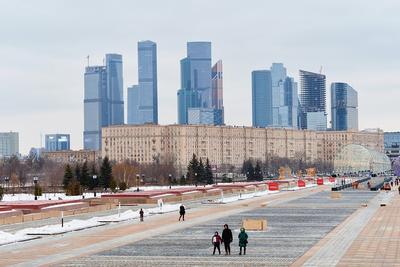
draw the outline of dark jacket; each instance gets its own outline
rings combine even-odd
[[[185,208],[182,204],[180,207],[180,212],[181,216],[183,214],[185,214]]]
[[[230,243],[234,240],[233,239],[232,231],[228,228],[229,229],[224,229],[222,233],[222,239],[224,243]]]

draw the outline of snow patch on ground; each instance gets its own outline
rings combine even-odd
[[[0,246],[3,245],[11,244],[17,242],[26,241],[39,238],[40,237],[34,237],[25,235],[20,233],[12,234],[6,232],[0,231]]]
[[[65,193],[45,193],[41,196],[38,196],[38,200],[78,200],[83,199],[82,195],[74,196],[66,196]],[[19,201],[30,200],[30,201],[34,200],[34,195],[32,194],[28,194],[23,193],[19,194],[4,194],[2,201]],[[94,197],[94,193],[84,193],[85,198],[92,198]],[[100,197],[102,193],[98,193],[97,192],[96,197]]]
[[[98,222],[96,218],[91,218],[93,219],[85,220],[81,220],[77,219],[67,222],[64,223],[63,228],[61,224],[61,219],[59,224],[51,225],[47,225],[42,227],[34,228],[27,228],[17,232],[18,234],[33,235],[54,235],[74,231],[90,228],[100,226],[106,224],[104,223]]]

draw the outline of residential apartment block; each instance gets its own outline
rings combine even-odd
[[[272,128],[261,128],[226,126],[194,125],[142,125],[138,126],[126,125],[124,126],[110,126],[102,129],[102,156],[108,156],[110,160],[121,161],[128,159],[144,164],[154,162],[155,160],[166,161],[172,160],[179,169],[184,170],[194,154],[204,159],[209,158],[211,164],[217,167],[232,165],[240,169],[244,160],[251,159],[264,161],[274,157],[282,157],[296,159],[302,159],[308,162],[313,162],[320,159],[328,163],[333,163],[334,156],[342,147],[348,144],[358,144],[383,153],[383,134],[381,130],[361,132],[339,131],[318,131]]]

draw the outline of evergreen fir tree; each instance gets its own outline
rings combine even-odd
[[[247,167],[246,176],[247,176],[247,180],[249,181],[253,181],[254,179],[254,168],[252,163],[250,162]]]
[[[79,181],[80,181],[81,186],[86,188],[89,187],[91,178],[89,174],[88,165],[87,167],[87,162],[85,161],[82,166],[80,174],[81,177]]]
[[[262,181],[263,180],[263,176],[261,170],[261,166],[259,161],[257,161],[256,166],[254,172],[254,179],[258,181]]]
[[[110,162],[107,156],[103,159],[103,160],[100,171],[100,175],[99,184],[100,186],[106,189],[110,187],[110,183],[112,178],[112,167]]]
[[[75,167],[75,171],[74,169],[75,175],[76,180],[80,183],[81,179],[81,170],[79,164],[76,164]]]
[[[203,184],[207,183],[206,182],[205,175],[205,168],[201,158],[200,159],[199,164],[197,170],[196,183]]]
[[[192,160],[189,162],[187,171],[187,175],[186,177],[189,182],[196,182],[197,177],[197,174],[199,163],[195,154],[193,154]]]
[[[66,189],[68,188],[68,186],[73,178],[73,175],[72,170],[69,164],[67,164],[65,168],[64,176],[63,181],[63,188]]]
[[[95,164],[92,164],[89,178],[88,182],[88,186],[90,190],[92,190],[96,187],[98,186],[98,181],[99,179]],[[93,179],[93,177],[95,174],[97,178],[95,179]]]
[[[208,157],[206,160],[205,172],[205,176],[207,184],[213,184],[214,180],[213,182],[213,174],[212,172],[210,163]]]

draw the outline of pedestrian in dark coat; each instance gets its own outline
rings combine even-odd
[[[246,255],[246,248],[248,241],[248,237],[247,233],[246,233],[244,228],[241,228],[240,232],[238,236],[239,242],[240,251],[239,255],[242,255],[242,249],[243,247],[244,252],[243,254]]]
[[[233,237],[231,229],[230,230],[227,224],[225,224],[224,227],[224,229],[222,233],[222,241],[224,244],[226,255],[230,255],[230,244],[233,240]]]
[[[218,232],[215,232],[215,233],[212,238],[212,243],[214,247],[213,250],[213,255],[215,255],[215,252],[217,248],[220,255],[221,254],[220,249],[220,245],[222,241],[222,239]]]
[[[144,210],[143,212],[142,207],[139,212],[140,217],[140,221],[143,222],[144,214]]]
[[[185,208],[182,203],[180,207],[179,214],[180,214],[179,221],[180,221],[182,217],[183,221],[185,220]]]

